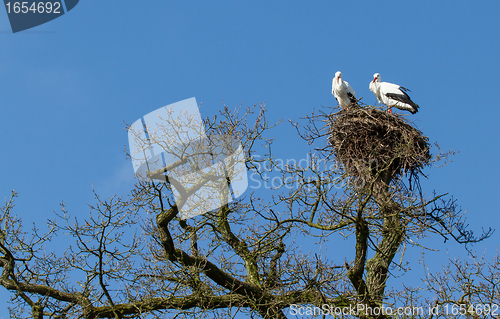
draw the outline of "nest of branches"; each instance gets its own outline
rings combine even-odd
[[[329,116],[329,142],[333,149],[332,153],[350,175],[366,179],[375,177],[385,179],[388,184],[393,179],[409,173],[413,175],[421,173],[421,169],[431,163],[430,146],[427,137],[423,136],[421,132],[411,125],[409,121],[397,114],[392,114],[370,107],[352,107],[347,110],[340,111]]]

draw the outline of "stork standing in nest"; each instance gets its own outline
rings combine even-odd
[[[340,71],[337,71],[334,78],[332,82],[332,93],[342,108],[342,109],[347,108],[351,105],[356,105],[357,101],[354,91],[348,82],[342,80],[342,75]]]
[[[379,73],[375,73],[374,78],[371,82],[369,86],[370,90],[374,93],[378,100],[380,102],[388,106],[388,112],[392,115],[392,107],[398,108],[398,109],[410,111],[413,115],[417,112],[419,107],[416,103],[414,103],[406,92],[410,91],[409,89],[402,87],[396,84],[385,82],[381,82],[381,78]]]

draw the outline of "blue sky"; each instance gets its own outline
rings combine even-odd
[[[191,97],[202,103],[202,117],[214,115],[224,102],[230,107],[266,102],[270,121],[297,119],[322,106],[333,106],[337,103],[331,94],[331,80],[338,69],[366,104],[373,104],[377,100],[367,87],[374,73],[381,72],[382,80],[399,84],[412,89],[411,97],[422,108],[410,119],[433,141],[437,141],[444,150],[453,149],[460,152],[447,167],[428,169],[424,189],[429,193],[434,189],[454,195],[463,209],[467,209],[472,228],[499,227],[497,196],[500,175],[498,166],[500,129],[497,102],[500,44],[500,3],[463,1],[391,1],[237,2],[225,1],[215,2],[115,1],[82,1],[69,13],[44,25],[12,35],[6,12],[0,9],[0,140],[2,176],[0,186],[0,196],[8,196],[13,188],[19,193],[15,211],[28,226],[32,221],[42,223],[65,201],[70,212],[82,219],[88,215],[87,202],[92,202],[92,186],[103,195],[125,195],[134,181],[132,165],[125,157],[124,147],[127,143],[125,125],[162,106]],[[293,135],[293,129],[286,123],[271,132],[275,137],[275,157],[304,159],[308,147]],[[465,255],[465,250],[452,243],[440,247],[440,254]],[[496,232],[491,239],[475,248],[495,253],[499,236]],[[5,301],[10,294],[0,288],[0,317],[8,318]],[[420,252],[416,250],[411,253],[417,259]]]

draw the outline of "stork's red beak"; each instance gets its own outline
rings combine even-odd
[[[373,84],[376,80],[376,79],[375,77],[372,82]]]

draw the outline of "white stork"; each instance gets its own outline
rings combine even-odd
[[[332,82],[332,93],[340,105],[341,105],[342,109],[347,108],[352,104],[356,104],[357,100],[354,91],[348,82],[342,80],[342,75],[340,71],[337,71],[334,78]]]
[[[378,100],[380,102],[388,106],[388,112],[392,114],[391,108],[394,107],[402,110],[406,110],[414,114],[418,111],[419,106],[415,103],[414,103],[406,92],[410,91],[409,89],[402,87],[398,85],[386,82],[381,82],[381,78],[379,73],[375,73],[374,78],[371,82],[369,86],[370,90],[374,93]]]

